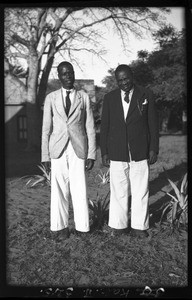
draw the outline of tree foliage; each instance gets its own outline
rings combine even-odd
[[[167,45],[165,41],[163,43],[160,41],[161,46],[159,50],[154,51],[149,58],[148,62],[152,71],[153,76],[155,80],[151,83],[151,87],[156,95],[156,96],[160,106],[162,102],[164,106],[166,101],[166,106],[170,106],[170,101],[172,109],[178,108],[181,109],[185,109],[186,107],[186,50],[185,31],[177,32],[172,28],[172,31],[168,31],[171,37],[164,39],[167,41]]]
[[[117,84],[115,78],[115,70],[111,68],[111,69],[108,70],[108,74],[102,81],[103,84],[105,84],[105,92],[109,92],[114,89],[117,88]]]
[[[133,70],[135,82],[140,85],[151,88],[154,92],[158,108],[159,108],[161,123],[163,122],[163,118],[169,119],[170,115],[175,115],[174,120],[176,120],[177,126],[181,121],[183,110],[186,110],[187,95],[186,90],[186,48],[185,29],[179,32],[171,26],[170,26],[165,26],[155,33],[153,34],[153,38],[157,41],[158,47],[150,53],[144,50],[138,52],[138,59],[134,61],[130,64]],[[106,86],[106,91],[109,91],[115,87],[115,82],[114,69],[109,69],[109,75],[104,78],[103,82]]]

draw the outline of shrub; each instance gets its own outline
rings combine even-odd
[[[109,169],[105,172],[104,173],[101,169],[100,172],[101,173],[96,175],[101,179],[101,180],[100,184],[104,185],[108,183],[109,183],[110,179],[109,173]]]
[[[39,164],[41,165],[38,165],[38,167],[42,172],[44,174],[40,175],[28,175],[21,177],[21,179],[26,178],[31,178],[27,181],[26,185],[32,187],[37,186],[35,185],[41,184],[51,186],[51,171],[47,172],[47,171],[44,165],[43,164]]]
[[[188,195],[187,186],[188,188],[187,172],[182,179],[181,181],[180,190],[179,187],[175,183],[168,178],[168,180],[173,189],[175,193],[175,195],[173,195],[167,192],[166,194],[170,196],[170,202],[167,203],[163,211],[161,216],[160,223],[162,223],[163,218],[166,212],[166,218],[169,223],[173,226],[179,227],[181,223],[185,226],[187,223],[188,225]]]
[[[109,209],[109,201],[108,196],[110,192],[109,190],[107,194],[104,198],[103,198],[97,194],[97,198],[96,201],[89,200],[89,205],[90,211],[91,209],[93,213],[92,218],[93,223],[92,226],[97,229],[102,229],[103,226],[108,219]]]

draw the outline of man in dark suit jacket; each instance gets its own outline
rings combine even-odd
[[[149,164],[153,164],[157,161],[157,157],[159,149],[159,134],[158,117],[153,94],[149,89],[134,84],[132,69],[127,65],[118,65],[115,71],[116,80],[119,88],[105,95],[102,113],[100,139],[102,162],[104,166],[110,166],[110,192],[109,226],[113,228],[119,233],[125,232],[128,227],[128,214],[129,208],[128,198],[131,194],[131,234],[135,236],[144,237],[148,236],[147,230],[149,227],[149,215],[148,211],[149,197],[149,190],[148,186],[149,180]]]

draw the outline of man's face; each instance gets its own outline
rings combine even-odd
[[[73,88],[74,83],[75,79],[73,67],[69,65],[69,67],[67,64],[66,66],[62,66],[59,70],[58,74],[59,80],[60,80],[63,87],[64,88],[68,90]]]
[[[128,71],[126,70],[121,70],[123,71],[119,71],[116,75],[116,80],[119,88],[122,90],[126,92],[130,91],[133,86],[133,78],[132,74]]]

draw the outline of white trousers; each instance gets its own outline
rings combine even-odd
[[[109,217],[109,221],[108,225],[113,228],[118,229],[123,229],[128,227],[128,216],[129,206],[128,199],[131,194],[131,227],[134,229],[145,230],[149,228],[149,214],[148,210],[149,198],[149,166],[147,160],[143,160],[138,162],[132,161],[130,162],[110,161],[110,189],[111,193],[110,196]]]
[[[60,158],[56,159],[51,159],[51,206],[50,217],[51,221],[50,228],[53,231],[57,231],[68,227],[69,213],[69,200],[72,200],[75,228],[79,231],[86,232],[90,230],[89,223],[89,215],[87,193],[87,186],[85,170],[85,160],[81,159],[77,157],[70,142],[69,142],[64,152]]]

